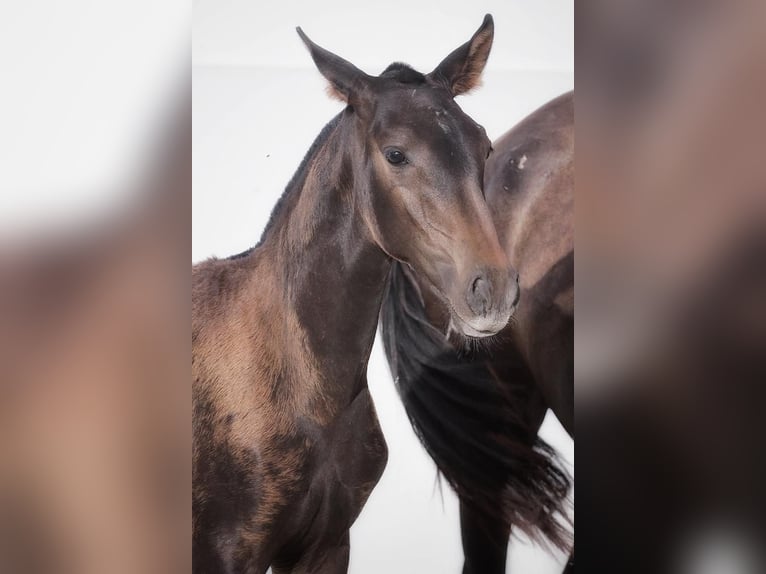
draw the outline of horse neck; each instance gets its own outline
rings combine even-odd
[[[353,115],[346,113],[337,126],[308,162],[295,200],[289,202],[278,229],[267,239],[277,254],[285,303],[296,317],[305,344],[298,352],[303,353],[306,346],[322,380],[322,393],[331,400],[345,402],[356,396],[366,385],[366,368],[375,333],[387,275],[390,269],[390,260],[373,241],[357,207],[355,188],[367,184],[361,157],[354,157],[358,152],[350,139],[354,137]]]

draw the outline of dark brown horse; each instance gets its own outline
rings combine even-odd
[[[464,573],[485,574],[504,572],[508,537],[514,525],[536,540],[546,539],[562,550],[570,547],[565,503],[570,481],[551,450],[537,435],[547,409],[551,408],[569,434],[573,435],[573,381],[574,253],[573,230],[574,124],[573,94],[568,93],[538,109],[496,142],[485,172],[485,193],[502,246],[520,277],[521,295],[517,311],[508,327],[488,342],[451,335],[454,325],[447,304],[427,276],[416,267],[395,263],[381,314],[385,350],[401,396],[416,433],[460,499],[462,533],[465,556]]]
[[[489,15],[471,40],[450,54],[432,73],[424,75],[403,64],[392,64],[378,77],[370,76],[300,35],[334,96],[348,105],[319,135],[277,205],[257,247],[225,260],[212,259],[193,267],[193,568],[195,572],[265,573],[270,564],[275,572],[346,572],[349,553],[349,530],[385,467],[387,452],[367,386],[366,368],[392,260],[407,262],[428,278],[449,305],[452,322],[466,334],[494,334],[507,323],[517,298],[516,274],[500,244],[481,189],[484,166],[491,147],[484,129],[463,113],[452,98],[475,87],[485,65],[494,33]]]

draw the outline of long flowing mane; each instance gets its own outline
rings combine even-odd
[[[418,288],[401,263],[394,262],[381,312],[381,329],[385,351],[399,393],[416,434],[442,474],[460,497],[488,515],[504,517],[535,541],[548,541],[564,551],[571,545],[565,503],[571,480],[549,445],[539,438],[526,420],[524,402],[516,400],[525,390],[511,381],[499,381],[487,364],[487,355],[459,353],[428,320]],[[522,376],[525,367],[519,358],[509,357]],[[494,493],[503,491],[504,500],[495,500]]]

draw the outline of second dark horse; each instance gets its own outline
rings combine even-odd
[[[416,433],[460,499],[462,537],[465,556],[464,574],[493,574],[505,572],[506,548],[512,525],[536,540],[546,539],[562,550],[571,546],[565,502],[571,481],[551,450],[537,435],[547,409],[552,409],[567,432],[573,436],[574,236],[573,229],[574,177],[574,98],[570,92],[544,105],[497,141],[485,169],[485,193],[501,243],[521,280],[521,295],[517,310],[509,326],[490,341],[451,336],[454,326],[448,304],[427,278],[408,266],[395,263],[381,313],[384,346],[398,389]]]

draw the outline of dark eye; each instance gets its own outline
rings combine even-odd
[[[400,150],[396,149],[390,149],[385,151],[385,155],[388,162],[392,164],[397,165],[403,164],[407,161],[405,156]]]
[[[489,158],[491,154],[494,150],[492,146],[491,144],[487,153],[487,159]]]

